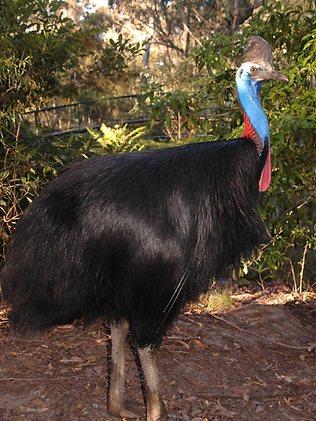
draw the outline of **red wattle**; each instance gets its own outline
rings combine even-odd
[[[244,120],[244,124],[243,128],[242,137],[246,137],[254,140],[256,135],[256,133],[250,122],[250,121],[247,115],[244,112],[243,116]]]
[[[265,164],[261,173],[260,179],[259,182],[259,191],[266,191],[268,188],[271,182],[271,155],[270,148],[269,148]]]
[[[263,149],[263,145],[261,140],[259,136],[253,127],[247,115],[244,112],[244,125],[243,129],[242,136],[243,137],[250,139],[255,142],[259,156],[261,154]],[[271,157],[270,146],[269,148],[265,164],[261,173],[259,184],[259,191],[266,191],[271,183]]]
[[[263,146],[260,138],[256,131],[251,124],[251,123],[248,117],[244,112],[243,114],[244,120],[244,124],[243,128],[242,137],[248,138],[254,141],[256,145],[258,153],[261,154],[262,150],[263,150]]]

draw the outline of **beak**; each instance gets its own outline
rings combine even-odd
[[[288,82],[288,78],[284,75],[276,71],[274,71],[270,73],[270,79],[284,81]]]
[[[258,73],[258,78],[259,76],[261,80],[275,80],[284,81],[288,81],[288,78],[280,73],[273,69],[274,70],[263,70],[259,72]]]

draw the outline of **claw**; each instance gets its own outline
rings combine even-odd
[[[124,408],[118,407],[114,405],[108,404],[108,411],[111,415],[119,417],[124,420],[127,419],[141,419],[141,417],[137,414]]]
[[[167,419],[167,413],[165,405],[159,393],[157,392],[148,392],[146,396],[147,417],[147,421],[166,421]]]

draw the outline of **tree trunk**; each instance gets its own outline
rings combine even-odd
[[[231,32],[238,30],[239,26],[251,16],[253,12],[253,8],[248,0],[228,0],[227,5],[227,20],[229,28]]]
[[[147,70],[147,69],[149,65],[150,52],[150,48],[151,46],[150,41],[147,41],[145,45],[144,46],[145,51],[144,52],[143,59],[143,63],[144,71]]]
[[[185,56],[188,56],[189,51],[190,47],[190,29],[191,9],[190,1],[186,1],[186,12],[184,28],[184,48]]]

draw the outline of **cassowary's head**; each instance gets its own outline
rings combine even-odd
[[[268,188],[271,180],[270,141],[270,134],[268,121],[265,113],[262,107],[259,94],[262,81],[273,79],[275,80],[288,81],[287,77],[281,74],[275,70],[273,62],[272,50],[269,44],[262,38],[258,36],[251,36],[244,49],[236,75],[236,80],[238,99],[244,115],[244,128],[242,136],[255,142],[261,163],[264,163],[259,182],[259,190],[264,191]]]
[[[259,36],[253,36],[249,38],[240,61],[241,63],[236,76],[242,79],[248,79],[252,82],[256,82],[273,79],[287,81],[287,77],[276,71],[273,62],[272,50],[268,42]]]
[[[267,65],[266,66],[253,62],[243,62],[237,72],[237,77],[242,78],[249,79],[250,81],[257,82],[274,79],[275,80],[288,81],[287,77],[281,74],[274,69]]]

